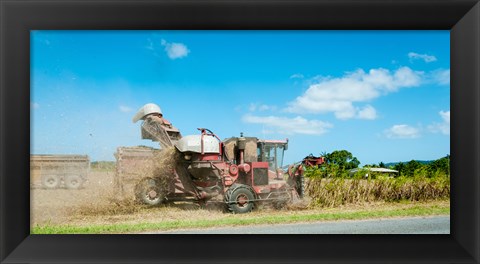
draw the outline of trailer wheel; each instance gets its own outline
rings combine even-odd
[[[42,186],[47,189],[57,189],[60,184],[60,178],[56,175],[42,175],[42,179],[41,177],[42,182]]]
[[[247,213],[253,210],[254,206],[254,194],[252,190],[248,186],[244,185],[230,187],[225,195],[225,201],[227,205],[228,210],[233,213],[239,213],[237,214]]]
[[[165,200],[165,191],[161,188],[156,180],[149,178],[143,180],[135,187],[135,191],[136,199],[141,202],[148,205],[157,205],[161,203]]]
[[[67,175],[65,179],[65,185],[67,189],[79,189],[82,187],[83,183],[83,179],[78,175]]]

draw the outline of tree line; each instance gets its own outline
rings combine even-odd
[[[446,155],[446,156],[430,162],[421,162],[414,160],[407,162],[400,162],[387,167],[383,162],[376,164],[368,164],[363,167],[365,168],[383,168],[392,169],[398,171],[398,176],[412,177],[419,176],[427,177],[450,176],[450,155]],[[350,152],[346,150],[337,150],[330,153],[325,153],[321,154],[325,159],[325,163],[314,168],[307,168],[306,172],[306,176],[337,177],[346,177],[351,176],[350,170],[358,168],[360,161]]]

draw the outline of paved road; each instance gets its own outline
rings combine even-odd
[[[360,220],[350,221],[352,220],[325,222],[317,222],[290,224],[253,226],[218,228],[181,230],[166,232],[149,232],[149,234],[450,234],[450,216],[434,216],[432,217],[417,217],[389,219]]]

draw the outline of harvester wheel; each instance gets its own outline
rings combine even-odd
[[[303,198],[305,194],[305,177],[303,175],[299,175],[296,179],[296,190],[300,198]]]
[[[135,191],[136,196],[137,200],[145,204],[150,205],[157,205],[161,203],[165,200],[165,193],[163,189],[164,188],[161,188],[156,180],[151,178],[148,178],[143,180],[136,186]]]
[[[68,175],[65,180],[65,185],[67,189],[79,189],[81,188],[83,184],[83,180],[80,176],[76,175]]]
[[[254,199],[255,199],[253,191],[246,185],[234,185],[228,189],[225,195],[225,202],[227,203],[227,207],[230,212],[241,214],[242,213],[247,213],[253,210],[254,206]]]
[[[42,175],[42,179],[41,177],[42,182],[42,186],[47,189],[57,189],[60,184],[60,178],[56,175]]]

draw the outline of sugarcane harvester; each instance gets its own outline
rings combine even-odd
[[[270,202],[274,205],[281,206],[291,201],[299,198],[303,195],[302,186],[295,183],[302,182],[295,178],[304,176],[297,173],[288,174],[282,169],[283,155],[288,146],[288,140],[261,140],[255,137],[232,137],[222,141],[218,136],[208,129],[199,127],[199,134],[195,135],[182,136],[179,130],[163,117],[160,107],[154,104],[145,104],[136,114],[133,119],[134,123],[142,119],[142,138],[158,141],[163,150],[174,147],[176,155],[175,163],[172,170],[160,175],[144,178],[136,185],[136,198],[146,204],[155,205],[168,201],[193,201],[203,205],[210,203],[223,203],[229,211],[235,213],[248,213],[260,202]],[[170,179],[165,185],[165,178]]]

